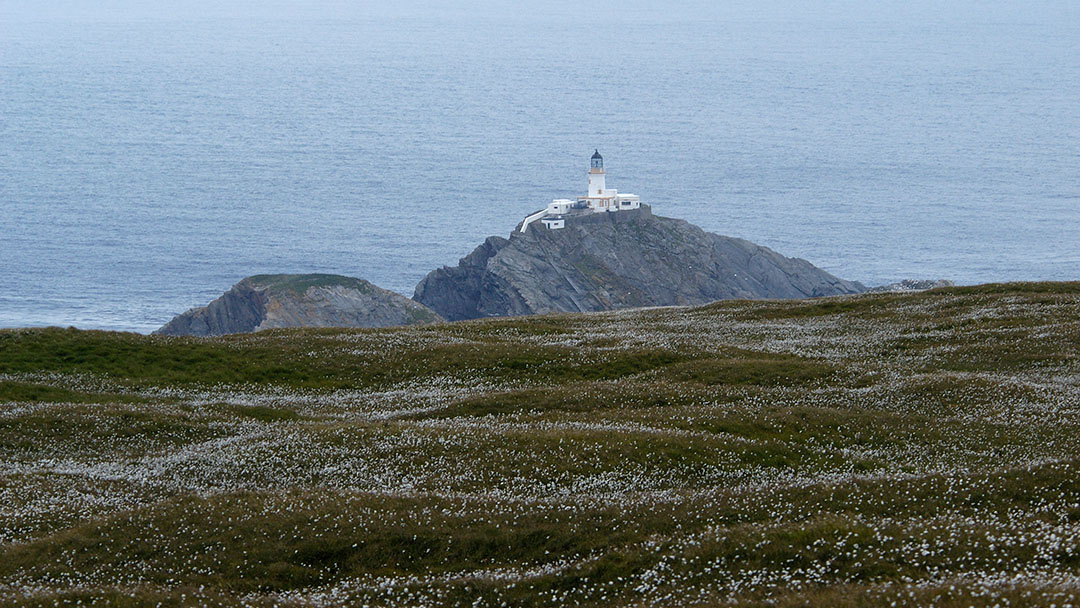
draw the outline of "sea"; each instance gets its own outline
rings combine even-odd
[[[474,1],[0,0],[0,327],[55,326],[150,332],[190,307],[206,304],[245,276],[262,273],[334,273],[359,277],[408,296],[428,271],[455,263],[490,235],[507,236],[524,216],[554,199],[583,195],[589,158],[596,148],[604,155],[609,187],[639,195],[659,215],[682,218],[715,233],[744,238],[871,286],[909,278],[948,279],[958,283],[1080,279],[1080,4],[1075,1],[936,0]]]

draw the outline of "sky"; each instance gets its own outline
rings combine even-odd
[[[309,18],[316,19],[362,18],[367,15],[480,19],[496,16],[527,22],[532,19],[556,18],[560,19],[579,14],[582,20],[600,19],[615,23],[624,20],[659,22],[703,17],[784,20],[880,19],[903,18],[918,15],[928,19],[1010,21],[1080,18],[1080,3],[1073,0],[991,0],[968,2],[951,2],[936,0],[875,1],[857,0],[691,0],[680,2],[658,2],[647,0],[544,0],[540,1],[518,0],[511,2],[495,0],[225,0],[173,0],[166,2],[149,0],[0,0],[0,20],[9,23],[52,19],[106,21],[157,19]]]

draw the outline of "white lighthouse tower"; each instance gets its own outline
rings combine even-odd
[[[616,200],[617,191],[606,189],[606,175],[602,157],[597,148],[590,160],[590,168],[587,175],[588,179],[588,189],[586,195],[577,199],[595,212],[618,211]]]
[[[594,197],[603,197],[606,186],[606,174],[603,165],[603,159],[597,148],[591,158],[590,167],[588,174],[588,192],[587,196]]]
[[[614,211],[636,209],[640,207],[640,200],[638,196],[631,194],[620,194],[614,189],[606,189],[606,174],[602,157],[597,148],[590,160],[590,168],[588,172],[588,189],[586,195],[578,198],[579,203],[594,212],[616,212]]]

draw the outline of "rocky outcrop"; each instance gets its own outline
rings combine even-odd
[[[445,267],[431,272],[416,287],[414,298],[449,320],[538,313],[599,311],[632,307],[670,305],[697,305],[721,299],[801,298],[865,292],[862,284],[837,278],[802,259],[789,258],[745,240],[708,233],[683,220],[653,216],[647,205],[638,210],[568,217],[565,229],[551,230],[533,223],[524,234],[516,229],[509,239],[491,237],[454,267]]]
[[[895,283],[873,287],[867,290],[868,292],[879,293],[899,293],[920,291],[939,288],[956,286],[952,281],[941,279],[936,280],[928,279],[906,279]]]
[[[154,333],[168,335],[210,336],[257,331],[272,328],[297,327],[380,327],[442,321],[438,315],[423,305],[360,279],[334,275],[316,274],[297,275],[259,275],[246,278],[206,306],[192,309],[176,317]]]

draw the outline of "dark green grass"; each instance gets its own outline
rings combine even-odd
[[[547,383],[544,387],[489,393],[461,400],[436,411],[407,416],[413,418],[448,418],[458,416],[477,416],[549,411],[576,412],[664,407],[729,400],[722,394],[712,389],[750,388],[764,386],[799,386],[830,378],[834,372],[833,366],[818,360],[740,349],[725,349],[715,355],[676,356],[666,350],[649,353],[631,352],[627,355],[614,357],[607,353],[598,354],[597,361],[602,363],[595,368],[576,369],[560,367],[551,371],[559,379],[557,384]],[[505,365],[523,371],[536,370],[550,364],[540,361],[523,362],[519,359],[511,359]],[[607,380],[623,379],[615,384]]]
[[[485,394],[460,400],[434,411],[405,415],[402,419],[441,419],[495,415],[525,414],[547,412],[576,413],[587,413],[605,410],[664,407],[692,402],[694,397],[686,392],[671,388],[658,390],[654,386],[648,392],[640,391],[641,385],[636,383],[629,386],[615,385],[605,382],[575,382],[564,386],[526,389]]]
[[[547,605],[540,597],[553,592],[604,587],[632,598],[634,594],[619,583],[677,552],[674,570],[688,582],[707,576],[694,563],[727,564],[728,571],[809,568],[828,559],[834,583],[859,586],[892,579],[993,567],[1015,572],[1038,561],[1067,568],[1080,567],[1078,555],[1062,552],[1035,558],[1039,540],[995,546],[992,541],[1024,512],[1032,525],[1061,516],[1039,509],[1040,505],[1080,500],[1080,481],[1070,472],[1079,462],[997,474],[826,485],[764,495],[725,493],[684,501],[518,512],[493,504],[430,498],[396,498],[287,493],[280,495],[245,493],[171,499],[148,509],[87,522],[29,543],[0,549],[0,577],[33,574],[63,578],[94,570],[123,585],[130,577],[128,563],[149,563],[143,584],[192,588],[202,586],[230,593],[294,589],[369,573],[396,575],[451,573],[502,566],[549,563],[563,558],[582,562],[561,575],[540,577],[525,589],[492,582],[459,592],[464,599],[495,592],[522,605]],[[1001,519],[959,527],[960,533],[943,537],[919,520],[997,513]],[[934,552],[914,561],[896,560],[911,535],[932,541]],[[862,522],[874,514],[911,522],[872,529]],[[686,547],[681,543],[689,534],[701,539]],[[599,592],[581,599],[599,601]]]
[[[431,330],[471,337],[466,343],[391,349],[385,356],[360,356],[341,352],[340,330],[295,332],[280,330],[256,335],[205,339],[176,338],[62,329],[0,331],[0,373],[47,372],[100,374],[136,386],[171,385],[262,384],[321,389],[384,387],[428,376],[477,372],[497,380],[552,381],[599,380],[617,378],[690,361],[702,362],[671,370],[679,379],[707,383],[748,383],[801,381],[825,377],[829,370],[826,364],[802,358],[741,354],[677,351],[659,348],[606,351],[522,343],[522,338],[565,334],[573,317],[557,316],[475,322]],[[1070,362],[1080,344],[1080,327],[1075,318],[1062,318],[1062,311],[1048,309],[1045,314],[971,322],[962,328],[973,336],[947,355],[928,361],[926,369],[969,371],[1016,368],[1030,365],[1050,367]],[[748,317],[763,319],[867,314],[893,318],[896,306],[938,301],[955,296],[988,296],[997,290],[1028,299],[1034,312],[1080,290],[1078,282],[953,288],[910,295],[889,294],[796,302],[764,302],[748,308],[745,304],[724,302],[698,309],[703,314],[736,309]],[[913,356],[947,344],[949,338],[916,334],[893,340],[890,352]],[[928,331],[955,323],[955,317],[987,302],[955,299],[929,319]],[[1047,324],[1064,324],[1052,338],[1017,335],[1015,340],[989,339],[1002,328],[1023,331],[1037,319],[1036,330]],[[618,335],[596,341],[592,348],[616,343]],[[374,337],[378,332],[355,332]]]
[[[579,351],[570,347],[526,345],[507,341],[474,342],[450,345],[437,344],[368,355],[343,354],[340,343],[333,338],[343,330],[303,333],[280,330],[261,334],[210,339],[176,338],[54,328],[38,330],[0,331],[0,373],[51,372],[100,375],[131,386],[250,384],[316,389],[383,388],[424,377],[466,373],[481,374],[499,381],[563,381],[613,379],[681,362],[696,356],[663,349],[644,349],[601,352],[584,359]]]
[[[302,418],[295,410],[281,407],[257,406],[232,405],[226,407],[227,410],[241,417],[255,420],[263,422],[275,422],[294,421]]]
[[[0,381],[0,402],[53,402],[76,403],[146,403],[152,401],[135,395],[111,392],[100,392],[68,389],[34,382],[8,381]]]
[[[169,338],[132,334],[50,328],[39,330],[0,331],[0,372],[8,373],[48,371],[72,374],[96,374],[137,386],[236,383],[283,383],[295,385],[319,384],[329,375],[314,362],[305,361],[294,347],[242,346],[242,340],[230,338],[215,341],[183,338]]]
[[[382,330],[283,330],[213,339],[170,338],[58,329],[0,331],[0,401],[0,456],[10,472],[0,476],[2,499],[21,510],[0,527],[14,542],[0,542],[0,581],[41,588],[40,595],[0,586],[0,604],[52,605],[54,600],[115,605],[273,605],[274,594],[369,577],[450,577],[389,590],[356,592],[355,605],[412,605],[425,592],[443,605],[590,606],[658,604],[696,592],[702,606],[738,600],[749,605],[889,606],[894,601],[954,606],[1065,604],[1073,591],[1021,583],[988,592],[974,584],[935,581],[984,573],[1011,575],[1031,570],[1080,575],[1080,541],[1071,536],[1051,542],[1042,530],[1073,530],[1080,517],[1080,432],[1074,400],[1080,342],[1080,283],[1000,285],[795,302],[727,302],[689,310],[665,309],[606,317],[561,315]],[[724,586],[763,574],[792,573],[824,563],[828,571],[806,587]],[[200,448],[199,442],[236,437],[235,450],[170,468],[167,457]],[[559,563],[558,572],[506,578],[466,576],[494,568],[516,572]],[[158,478],[112,479],[116,472],[146,461]],[[645,572],[663,572],[660,589],[638,591]],[[469,390],[440,389],[450,379]]]
[[[105,568],[119,582],[126,580],[125,565],[129,560],[151,560],[154,572],[149,582],[163,585],[178,578],[191,586],[206,585],[238,592],[275,589],[286,590],[336,580],[355,573],[396,573],[448,572],[506,564],[545,562],[556,556],[585,553],[613,543],[620,544],[634,539],[629,531],[611,531],[610,522],[616,511],[608,508],[568,517],[537,512],[523,518],[506,515],[500,517],[460,516],[464,504],[430,499],[391,499],[367,496],[233,494],[206,498],[187,497],[164,502],[150,509],[77,526],[30,544],[4,551],[5,563],[0,566],[0,576],[41,569],[53,576]],[[57,567],[57,555],[71,555],[71,564]],[[669,524],[656,527],[657,531],[672,530]]]
[[[365,294],[371,294],[374,290],[373,284],[357,278],[326,274],[305,274],[299,275],[279,274],[277,275],[256,275],[248,278],[249,283],[259,286],[264,286],[275,290],[288,291],[298,294],[302,294],[312,287],[325,287],[342,286],[357,290]]]
[[[1041,283],[1019,282],[1018,283],[988,284],[973,286],[947,287],[912,293],[884,293],[790,301],[777,300],[761,302],[750,309],[736,302],[718,302],[703,309],[720,311],[735,310],[741,313],[739,318],[768,320],[785,319],[807,319],[840,315],[866,319],[895,318],[898,306],[905,304],[935,302],[940,304],[939,316],[1004,297],[1017,296],[1022,297],[1033,306],[1059,303],[1080,294],[1080,282],[1045,282]],[[903,314],[908,315],[910,311],[905,310]]]
[[[809,382],[828,378],[834,371],[833,366],[821,361],[817,361],[806,358],[743,351],[732,356],[696,360],[668,367],[665,376],[673,380],[708,385],[799,385]]]
[[[126,453],[141,454],[206,440],[223,435],[223,430],[213,428],[204,420],[193,420],[190,416],[179,413],[141,411],[111,406],[72,406],[61,409],[49,409],[0,419],[0,457],[7,459],[45,458],[74,454],[85,456],[115,456]]]

